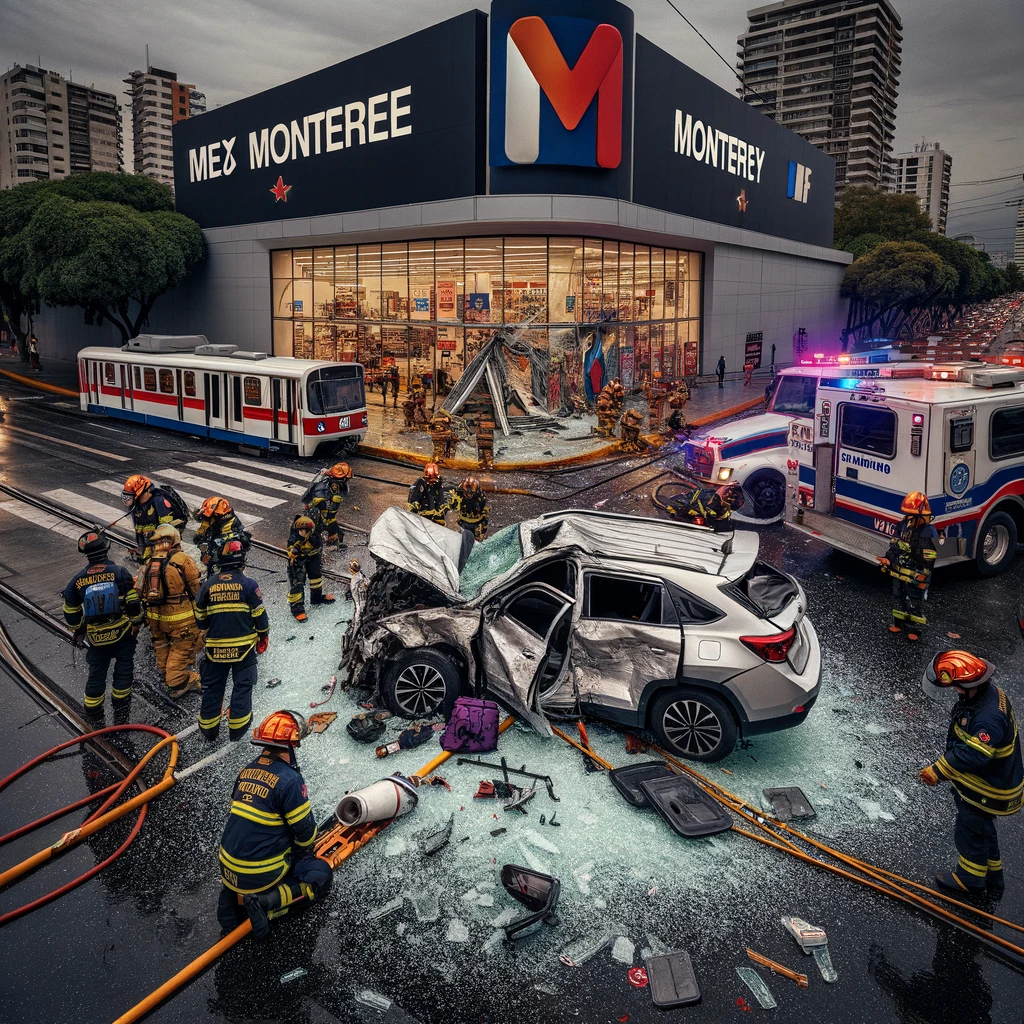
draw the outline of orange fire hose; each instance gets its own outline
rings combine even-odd
[[[140,1019],[179,989],[190,982],[228,950],[251,933],[251,922],[246,920],[162,985],[116,1020],[113,1024],[130,1024]],[[391,819],[385,822],[369,822],[362,826],[335,826],[318,839],[315,847],[317,854],[327,861],[334,870],[384,829]],[[434,771],[448,760],[454,752],[443,751],[408,778],[417,787]],[[499,725],[498,733],[502,733],[515,722],[514,716],[508,716]]]

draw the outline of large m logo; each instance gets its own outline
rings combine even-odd
[[[561,26],[577,37],[589,31],[589,38],[574,66],[570,68],[546,21],[539,16],[518,18],[511,26],[507,36],[504,117],[504,148],[506,159],[515,164],[557,164],[617,168],[621,160],[623,100],[623,39],[617,27],[578,19],[560,18]],[[546,151],[542,120],[545,98],[565,131],[578,134],[567,146],[564,139]],[[596,116],[580,126],[591,107],[596,106]]]

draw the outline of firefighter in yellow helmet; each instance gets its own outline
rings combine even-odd
[[[228,500],[221,496],[215,495],[205,499],[198,511],[199,524],[195,532],[197,544],[201,553],[201,561],[207,568],[208,574],[216,574],[219,570],[219,555],[229,540],[238,540],[242,543],[244,552],[248,552],[251,545],[251,536],[242,526],[238,517]]]
[[[882,571],[893,578],[892,623],[889,628],[892,633],[906,632],[907,639],[914,641],[919,639],[926,624],[923,605],[936,557],[937,530],[931,524],[932,515],[927,496],[918,490],[906,495],[901,505],[904,517],[897,526],[893,540],[886,552],[879,560]]]
[[[290,586],[288,600],[291,611],[297,621],[306,621],[307,617],[304,605],[304,593],[307,576],[309,581],[311,604],[316,605],[335,602],[334,594],[324,594],[322,589],[321,536],[320,528],[314,519],[301,513],[294,517],[287,547],[289,559],[288,574]]]
[[[191,691],[200,691],[199,673],[193,669],[194,658],[203,645],[203,637],[196,624],[193,604],[201,585],[199,569],[189,555],[182,551],[180,534],[174,527],[166,524],[157,528],[150,536],[153,555],[140,571],[136,586],[144,604],[158,671],[172,698],[179,699]]]
[[[319,472],[310,484],[303,496],[307,512],[313,519],[319,519],[323,530],[325,546],[329,549],[344,545],[344,534],[340,532],[337,523],[337,514],[345,498],[349,492],[349,481],[354,475],[348,463],[340,462],[331,466],[328,470]]]
[[[996,829],[996,819],[1020,811],[1024,789],[1024,768],[1016,722],[1008,696],[992,681],[995,665],[966,651],[948,651],[937,654],[925,674],[922,686],[927,695],[939,700],[952,690],[959,696],[952,711],[944,753],[936,762],[920,770],[919,777],[925,785],[934,786],[943,781],[950,781],[957,810],[954,840],[959,856],[955,869],[937,873],[935,879],[940,887],[962,895],[968,893],[999,898],[1005,889],[1003,869]]]
[[[305,906],[324,895],[331,884],[332,872],[328,863],[312,853],[318,829],[308,796],[307,787],[297,765],[296,752],[310,729],[304,717],[294,711],[274,711],[255,728],[250,742],[261,748],[258,757],[241,770],[235,783],[229,815],[222,834],[219,857],[222,886],[217,915],[224,933],[232,931],[248,916],[255,940],[264,940],[269,933],[269,920]]]

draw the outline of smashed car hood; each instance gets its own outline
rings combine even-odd
[[[432,585],[453,602],[461,603],[465,600],[459,592],[459,563],[463,542],[460,534],[398,507],[390,507],[385,510],[375,522],[370,532],[369,551],[376,558],[394,565],[419,577]]]

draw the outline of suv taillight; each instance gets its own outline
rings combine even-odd
[[[785,661],[790,647],[795,639],[796,631],[794,626],[782,633],[762,636],[740,636],[740,641],[762,659],[767,662],[779,663]]]

